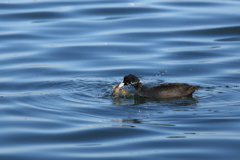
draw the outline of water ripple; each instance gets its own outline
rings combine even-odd
[[[239,44],[240,31],[239,14],[239,2],[235,0],[219,1],[158,1],[154,0],[146,1],[130,1],[115,0],[67,1],[63,0],[23,1],[12,0],[0,3],[0,17],[1,23],[0,30],[0,62],[1,67],[0,76],[1,144],[0,155],[2,159],[128,159],[221,159],[239,159],[239,112],[238,107],[240,103],[239,98],[240,87],[239,82],[240,71]],[[151,86],[162,83],[181,82],[202,86],[191,97],[164,100],[140,98],[134,95],[134,89],[130,87],[125,87],[132,95],[123,97],[112,95],[112,87],[119,84],[126,74],[134,74],[139,77],[144,85]]]

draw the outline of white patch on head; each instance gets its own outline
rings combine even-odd
[[[124,86],[124,84],[125,83],[121,82],[118,87],[120,88]]]

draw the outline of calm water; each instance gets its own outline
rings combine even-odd
[[[203,0],[199,1],[191,0],[187,1],[183,0],[78,0],[11,0],[0,2],[0,103],[0,128],[0,158],[9,160],[30,159],[86,160],[99,159],[106,160],[129,159],[200,160],[204,159],[233,160],[240,160],[240,13],[240,0]],[[118,85],[126,74],[134,74],[140,77],[141,81],[148,86],[172,82],[184,82],[193,85],[201,85],[200,89],[194,93],[193,98],[167,100],[147,99],[132,96],[126,97],[115,97],[111,95],[111,86]],[[132,87],[125,87],[128,91],[133,92]]]

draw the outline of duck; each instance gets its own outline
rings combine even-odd
[[[170,98],[175,98],[191,96],[200,86],[194,86],[184,83],[174,83],[162,84],[151,87],[147,87],[142,84],[139,79],[139,78],[134,75],[130,74],[123,78],[123,81],[120,83],[118,87],[121,88],[126,85],[132,85],[135,89],[138,96],[146,98],[159,98],[163,99]]]

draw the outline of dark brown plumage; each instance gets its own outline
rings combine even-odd
[[[169,98],[184,97],[192,95],[194,91],[198,89],[201,86],[192,86],[185,83],[177,83],[161,84],[156,86],[150,87],[145,87],[136,76],[129,74],[131,75],[128,75],[123,78],[123,82],[119,85],[120,87],[124,84],[125,85],[129,85],[129,84],[133,85],[136,90],[137,95],[142,97],[151,98]]]

